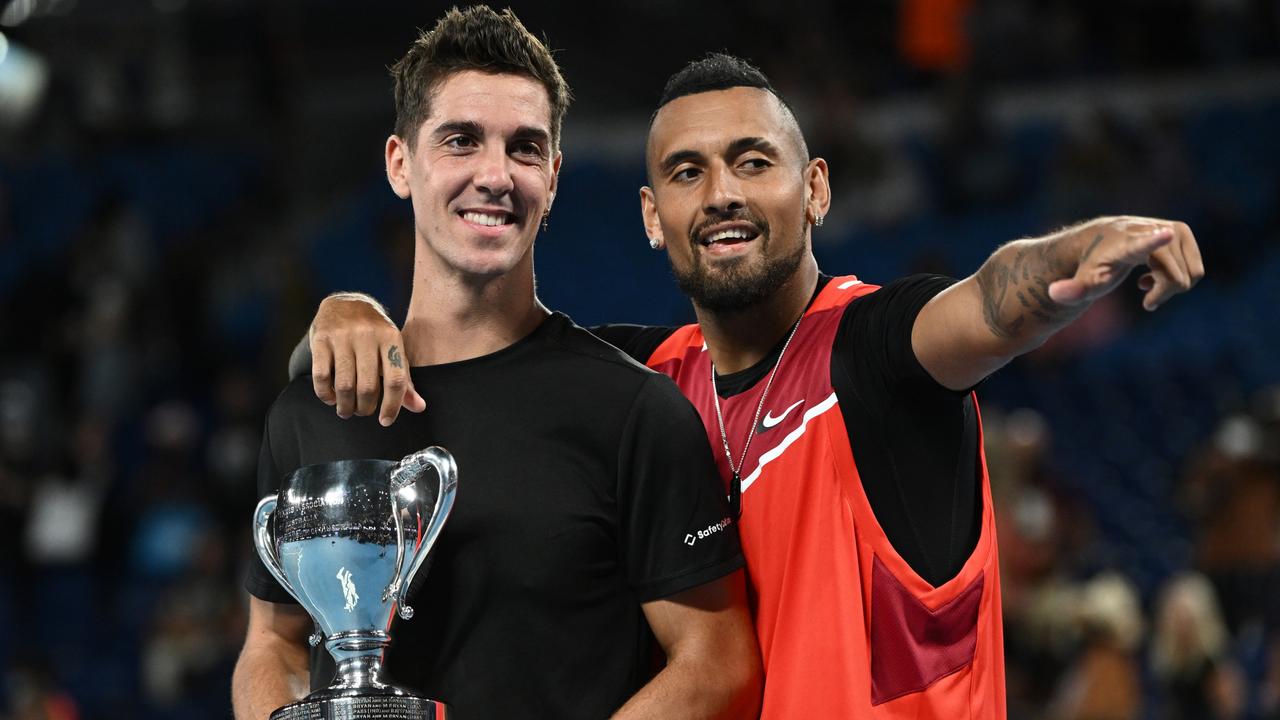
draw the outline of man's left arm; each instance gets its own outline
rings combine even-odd
[[[747,607],[743,569],[670,597],[643,603],[642,609],[653,632],[666,657],[666,666],[614,715],[615,720],[684,717],[711,718],[755,718],[759,715],[763,678],[759,655]]]
[[[1099,218],[1043,237],[1010,242],[996,251],[977,272],[936,296],[920,311],[912,330],[912,346],[921,364],[937,382],[955,391],[970,388],[1017,356],[1038,347],[1054,333],[1079,317],[1095,300],[1118,287],[1135,267],[1145,265],[1150,269],[1138,281],[1146,310],[1155,310],[1173,295],[1190,290],[1204,275],[1204,265],[1194,237],[1185,223],[1149,218],[1124,216]]]
[[[759,652],[749,613],[737,524],[729,511],[724,483],[719,476],[700,417],[669,377],[646,371],[646,378],[635,396],[619,445],[616,504],[620,547],[627,580],[666,658],[666,667],[624,704],[615,717],[631,720],[638,718],[755,718],[758,713],[762,683]]]

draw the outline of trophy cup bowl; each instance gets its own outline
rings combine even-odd
[[[414,614],[405,596],[437,539],[452,508],[458,483],[455,459],[442,448],[432,446],[397,461],[349,460],[302,467],[286,476],[278,493],[261,499],[254,514],[254,545],[265,566],[279,583],[305,608],[320,629],[309,638],[313,647],[322,641],[338,666],[334,683],[272,713],[271,720],[314,720],[378,718],[388,720],[443,720],[447,706],[382,682],[379,678],[393,613],[408,621]]]

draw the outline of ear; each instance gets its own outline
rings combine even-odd
[[[805,168],[806,196],[806,217],[810,223],[815,222],[816,218],[827,215],[831,205],[831,189],[829,183],[829,173],[827,164],[823,158],[813,158]]]
[[[544,212],[550,212],[558,189],[558,176],[562,164],[563,154],[562,152],[557,151],[551,165],[551,177],[547,205]]]
[[[405,199],[410,198],[410,188],[409,177],[411,173],[411,168],[407,143],[398,136],[393,134],[386,140],[385,155],[386,174],[389,184],[398,197]]]
[[[664,243],[664,239],[656,205],[655,194],[649,186],[643,186],[640,191],[642,217],[646,233],[651,243],[657,242],[655,249],[662,247]]]

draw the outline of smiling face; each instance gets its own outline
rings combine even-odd
[[[794,118],[770,92],[758,88],[738,87],[677,97],[659,110],[651,127],[647,152],[652,185],[640,191],[647,234],[665,244],[677,283],[699,308],[714,311],[732,311],[750,308],[769,297],[797,272],[810,252],[809,227],[816,217],[825,213],[829,202],[826,163],[819,158],[808,162]]]
[[[421,125],[412,150],[400,136],[389,137],[386,148],[387,177],[398,196],[413,200],[417,245],[417,261],[428,274],[436,272],[482,282],[524,267],[532,272],[532,247],[542,216],[549,211],[554,196],[561,157],[551,144],[551,110],[547,89],[536,80],[522,75],[465,70],[450,75],[432,92],[429,115]]]

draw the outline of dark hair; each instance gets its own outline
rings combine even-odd
[[[455,72],[471,69],[494,73],[510,73],[526,76],[539,82],[546,88],[551,106],[551,142],[557,147],[563,118],[570,102],[571,93],[547,45],[528,31],[509,8],[499,14],[486,5],[475,5],[462,10],[454,7],[440,19],[432,30],[422,32],[404,56],[389,69],[395,84],[394,94],[396,111],[395,132],[413,148],[418,129],[429,115],[431,96],[441,83]]]
[[[762,89],[775,96],[784,107],[795,116],[792,107],[772,85],[766,75],[759,69],[746,60],[726,53],[712,52],[702,59],[691,62],[668,79],[657,107],[659,109],[675,99],[688,95],[738,87],[750,87]]]
[[[669,78],[657,107],[650,118],[649,131],[651,141],[653,125],[659,111],[671,101],[684,96],[739,87],[759,88],[775,97],[793,124],[792,137],[802,164],[809,161],[809,151],[793,109],[784,97],[773,87],[765,74],[747,60],[725,53],[713,52],[698,60],[692,61]],[[647,168],[649,179],[653,178],[652,168]]]

